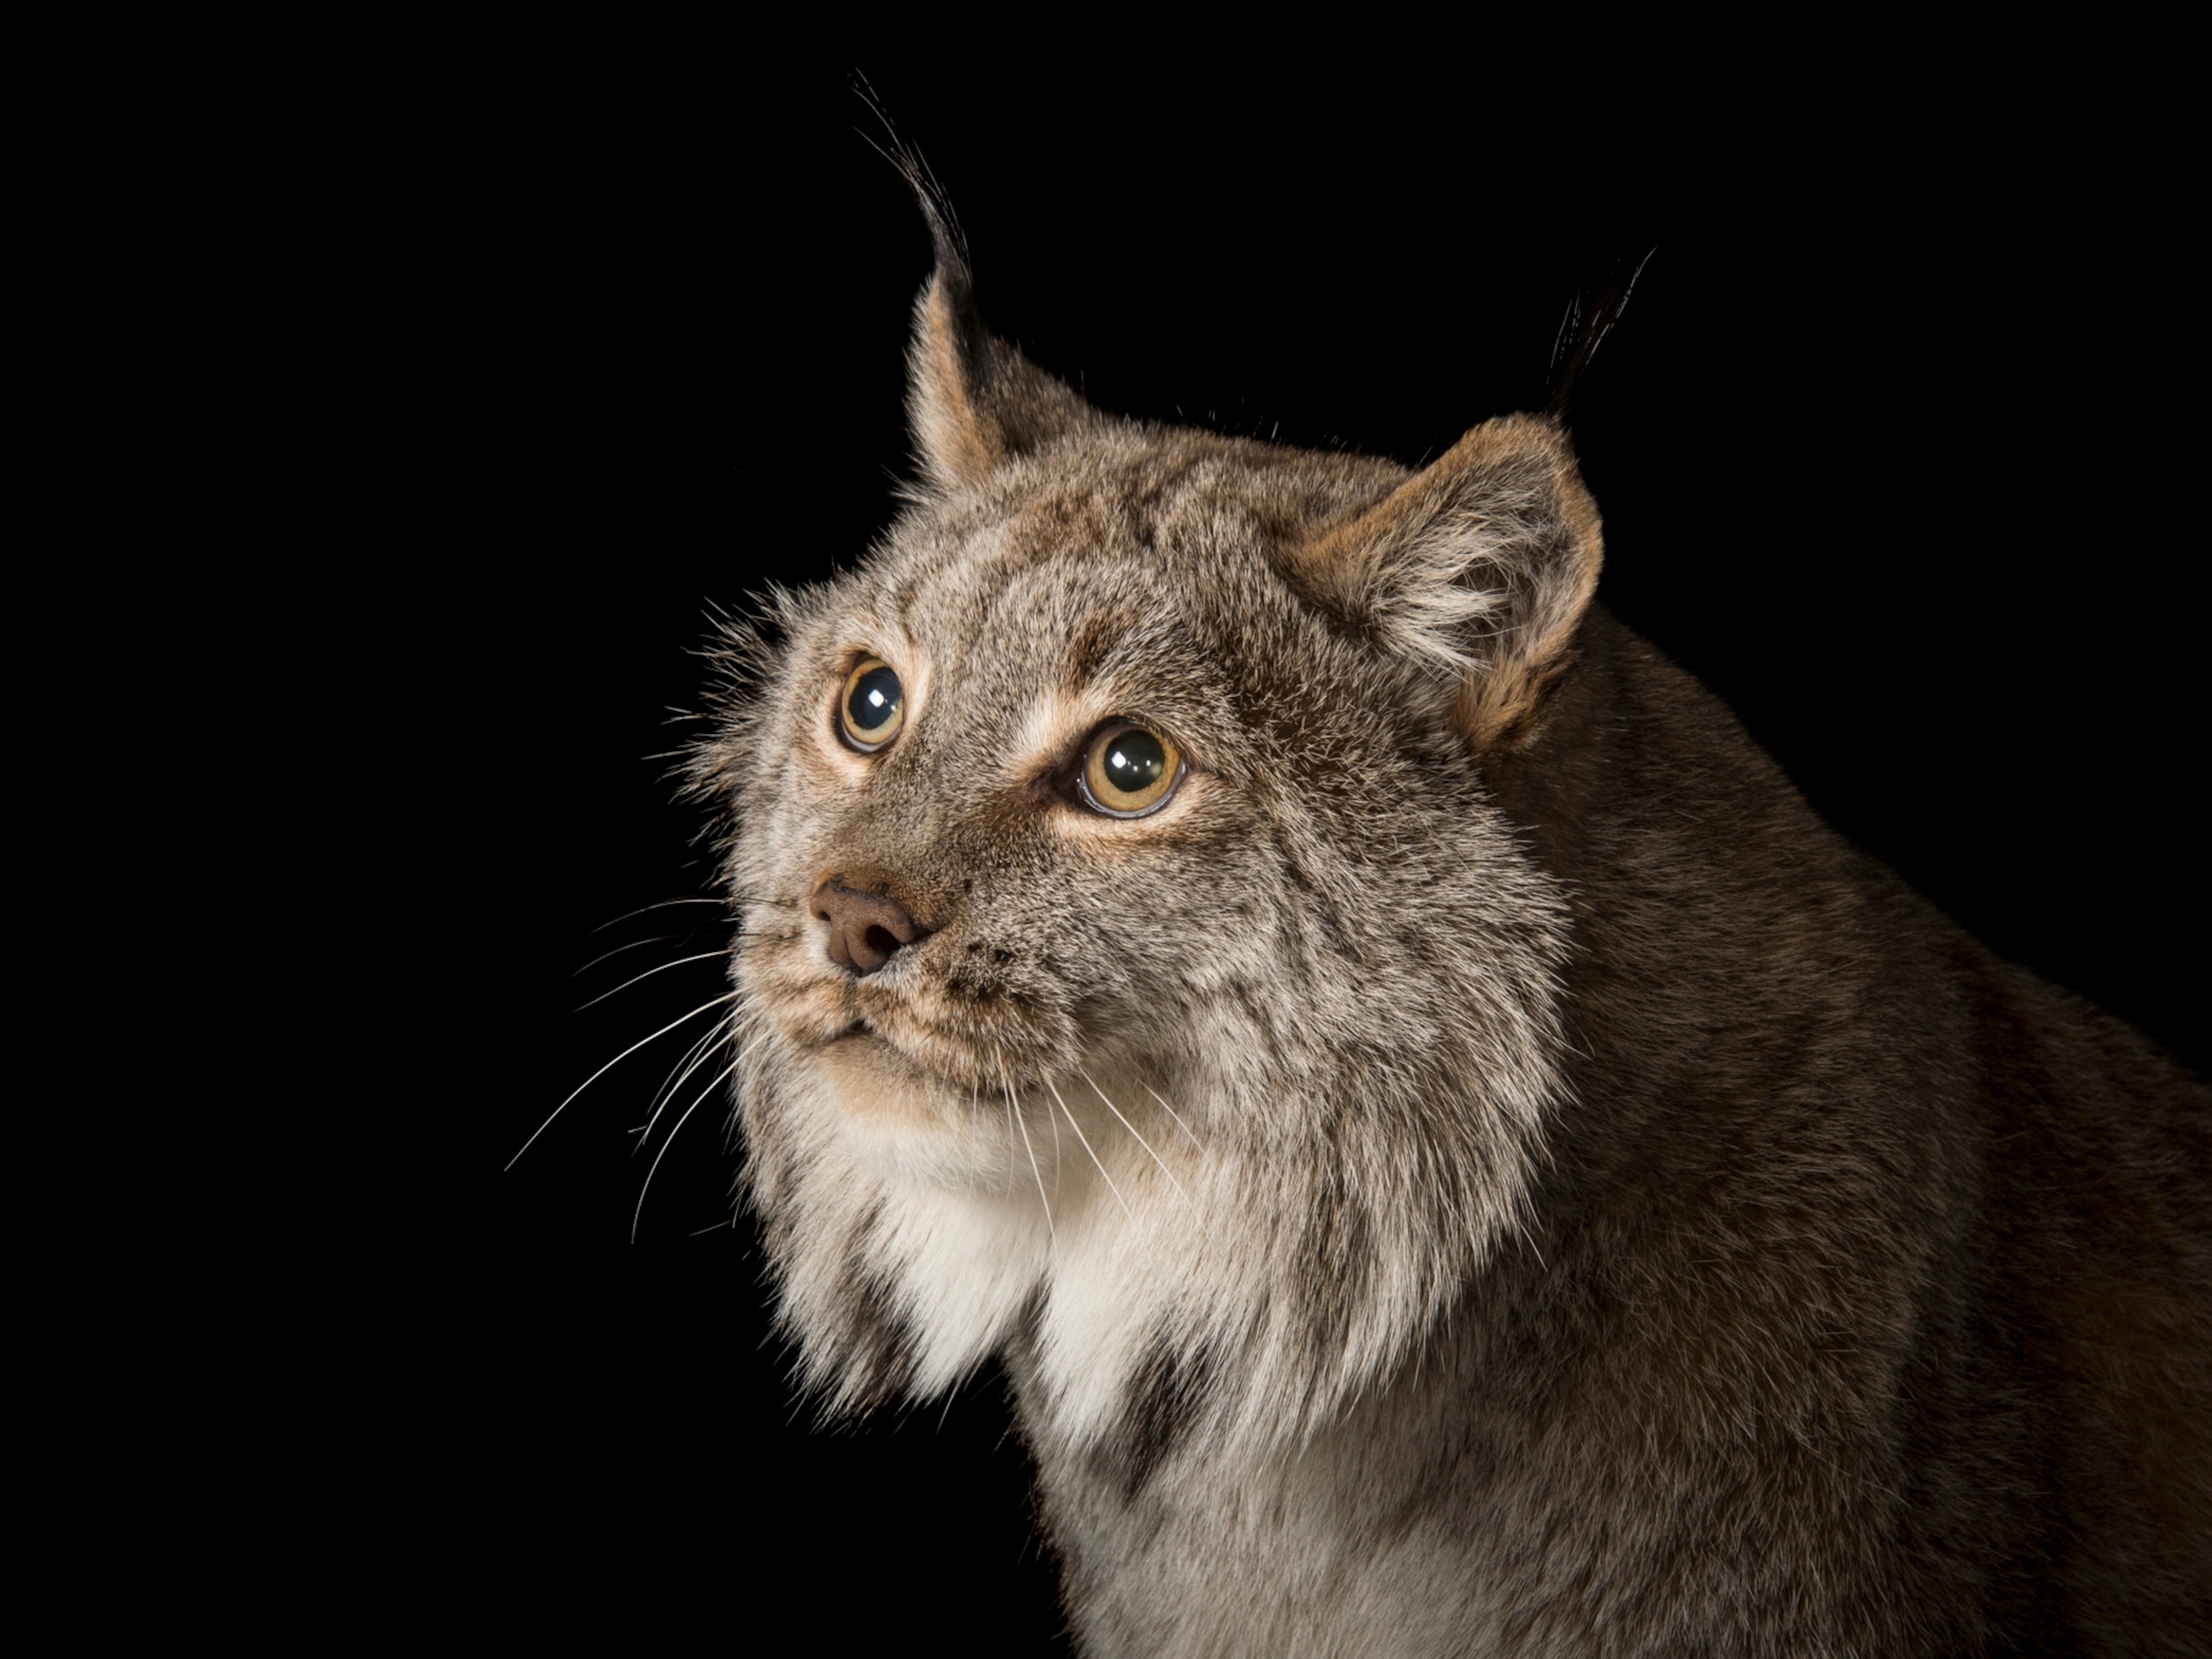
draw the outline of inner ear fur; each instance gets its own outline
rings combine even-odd
[[[1450,718],[1480,747],[1507,744],[1524,733],[1548,686],[1571,660],[1571,643],[1595,589],[1602,557],[1601,524],[1563,430],[1550,417],[1518,415],[1486,422],[1377,504],[1291,550],[1289,574],[1315,599],[1372,632],[1388,649],[1445,667],[1455,678]]]
[[[987,331],[977,312],[965,262],[949,238],[939,235],[937,269],[916,301],[915,330],[909,349],[908,416],[919,459],[932,485],[941,490],[972,486],[1011,458],[1040,447],[1095,417],[1078,394],[1027,361],[1016,349]]]

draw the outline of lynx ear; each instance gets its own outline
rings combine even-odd
[[[1600,520],[1563,432],[1547,417],[1516,416],[1491,421],[1469,432],[1443,456],[1358,517],[1331,528],[1291,555],[1291,575],[1321,602],[1374,631],[1389,649],[1447,667],[1455,678],[1453,720],[1481,747],[1517,737],[1550,682],[1571,660],[1571,644],[1595,590],[1603,553]]]
[[[1017,349],[986,331],[976,308],[967,261],[957,231],[929,189],[915,185],[935,243],[936,270],[916,301],[915,331],[909,350],[908,417],[920,459],[932,482],[941,489],[975,484],[998,465],[1096,418],[1079,395],[1028,362]]]

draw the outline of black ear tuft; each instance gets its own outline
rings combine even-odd
[[[1617,259],[1606,276],[1585,285],[1567,307],[1556,339],[1551,360],[1548,413],[1564,422],[1581,379],[1601,343],[1622,314],[1634,286],[1656,248],[1649,249],[1632,267],[1625,259]]]
[[[931,235],[933,258],[933,288],[943,296],[963,363],[970,377],[979,382],[990,366],[989,337],[976,304],[968,244],[946,192],[925,159],[899,133],[882,100],[865,76],[855,70],[852,87],[881,127],[881,140],[862,130],[860,136],[896,169],[912,193]]]
[[[915,332],[909,351],[909,416],[920,461],[931,483],[941,490],[976,485],[1004,464],[1092,422],[1097,418],[1077,394],[1039,369],[985,328],[976,305],[966,242],[945,192],[923,159],[899,137],[868,82],[856,76],[854,88],[883,125],[884,143],[867,140],[896,167],[913,191],[932,235],[936,269],[916,301]]]

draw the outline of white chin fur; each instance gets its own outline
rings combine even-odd
[[[812,1093],[823,1103],[826,1118],[836,1125],[839,1142],[857,1168],[896,1188],[911,1185],[969,1193],[1006,1184],[1012,1173],[1005,1133],[985,1101],[957,1093],[922,1074],[885,1042],[868,1036],[843,1038],[810,1056],[803,1069]]]
[[[800,1211],[812,1219],[798,1235],[799,1255],[788,1266],[787,1310],[809,1349],[817,1328],[834,1328],[810,1315],[831,1313],[851,1290],[846,1281],[855,1253],[889,1295],[913,1343],[908,1392],[921,1398],[941,1393],[977,1367],[1001,1342],[1048,1267],[1051,1237],[1032,1170],[1007,1110],[933,1085],[873,1038],[841,1042],[791,1068],[786,1087],[798,1121],[835,1127],[815,1141],[797,1174]]]
[[[802,1217],[784,1262],[785,1307],[817,1381],[846,1398],[837,1334],[858,1267],[897,1314],[910,1361],[903,1391],[925,1399],[957,1383],[1004,1345],[1034,1299],[1036,1375],[1057,1431],[1080,1443],[1110,1434],[1128,1411],[1130,1379],[1155,1345],[1226,1358],[1237,1383],[1216,1395],[1206,1414],[1217,1443],[1281,1443],[1326,1421],[1438,1311],[1438,1291],[1471,1261],[1415,1263],[1423,1250],[1409,1238],[1385,1254],[1406,1265],[1380,1276],[1342,1346],[1320,1364],[1285,1312],[1296,1301],[1281,1275],[1279,1191],[1223,1146],[1202,1155],[1186,1133],[1146,1103],[1143,1085],[1102,1073],[1103,1096],[1080,1079],[1024,1091],[1018,1113],[1001,1101],[957,1099],[921,1080],[902,1062],[858,1043],[781,1068],[779,1119],[810,1128],[779,1199]],[[1462,1233],[1458,1247],[1479,1260],[1504,1215],[1492,1213]]]

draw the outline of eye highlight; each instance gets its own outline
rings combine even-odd
[[[1102,813],[1116,817],[1138,817],[1158,809],[1170,797],[1183,769],[1180,751],[1170,738],[1131,721],[1118,720],[1100,729],[1087,745],[1077,777],[1084,804]]]
[[[846,678],[837,709],[839,733],[848,746],[863,753],[872,753],[885,748],[902,728],[905,715],[903,687],[896,673],[879,658],[869,657],[861,660]]]

